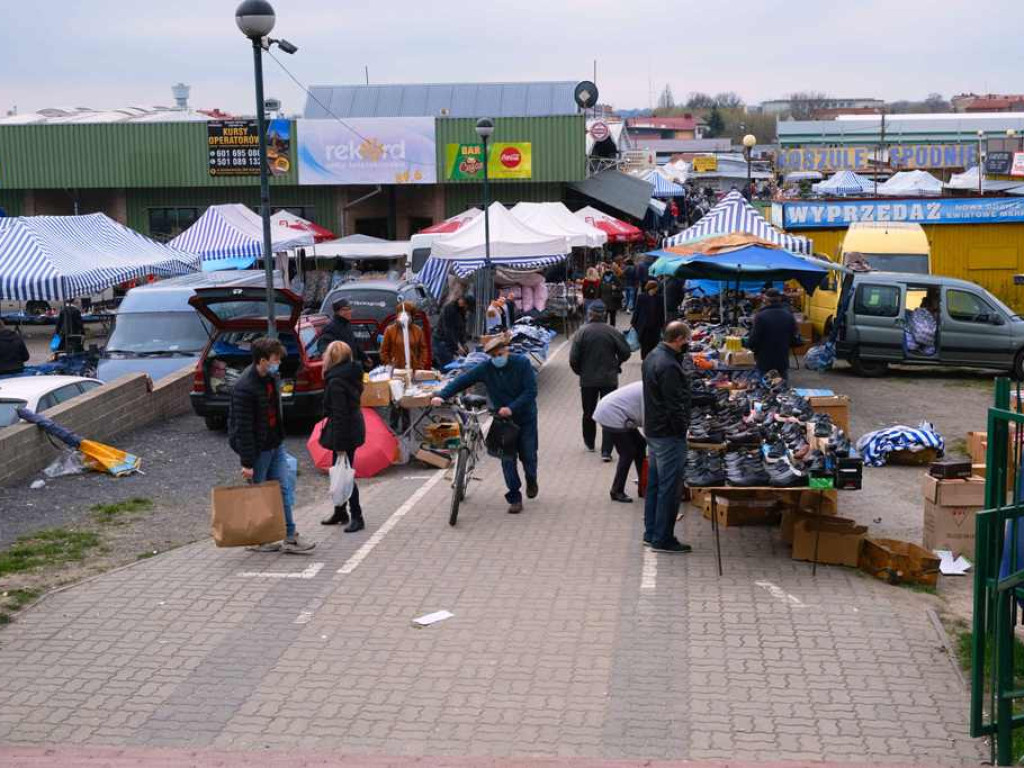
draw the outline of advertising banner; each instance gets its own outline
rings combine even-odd
[[[781,207],[781,222],[775,222],[787,230],[843,228],[854,222],[913,222],[925,225],[1024,222],[1024,198],[968,199],[963,199],[819,202],[797,202],[776,204],[773,208]],[[778,220],[777,209],[772,217]]]
[[[1004,151],[990,151],[985,158],[985,173],[993,175],[1007,175],[1010,173],[1013,161],[1014,152]]]
[[[433,184],[437,182],[435,125],[433,117],[353,118],[343,122],[332,119],[306,119],[297,121],[299,185]]]
[[[235,120],[231,121],[211,121],[207,123],[208,155],[208,168],[210,176],[258,176],[260,171],[259,134],[256,120]]]
[[[1016,152],[1013,157],[1012,165],[1010,169],[1010,175],[1015,176],[1024,176],[1024,152]]]
[[[695,156],[692,160],[692,168],[693,172],[698,173],[717,172],[718,168],[718,157],[713,155],[711,156]]]
[[[287,174],[291,168],[291,144],[290,140],[291,124],[288,119],[274,119],[269,122],[267,129],[267,157],[269,170],[272,176],[279,176]]]
[[[877,146],[819,147],[792,149],[784,148],[779,151],[776,164],[779,171],[816,171],[830,173],[842,170],[864,171],[879,165],[897,170],[955,169],[972,167],[977,164],[977,141],[961,144],[952,144],[888,146],[888,163],[885,162],[885,153],[879,153]],[[882,158],[876,163],[876,157]]]
[[[532,179],[532,144],[528,142],[499,143],[488,144],[488,178],[497,180]],[[483,144],[446,144],[446,179],[451,180],[483,180]]]

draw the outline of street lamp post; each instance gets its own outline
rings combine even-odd
[[[277,338],[273,272],[272,245],[270,215],[269,173],[267,157],[267,144],[262,61],[262,51],[276,43],[282,51],[293,55],[298,49],[286,40],[272,40],[268,36],[274,27],[276,19],[272,6],[265,0],[243,0],[236,9],[235,20],[240,31],[252,42],[253,52],[260,164],[260,209],[263,233],[263,255],[266,283],[266,290],[268,337]]]
[[[978,144],[978,154],[977,165],[979,174],[978,191],[979,197],[983,195],[984,162],[983,153],[983,142],[985,138],[985,131],[981,129],[977,130]]]
[[[747,134],[743,137],[742,142],[744,149],[744,153],[747,163],[747,181],[748,199],[753,199],[752,180],[752,152],[757,142],[756,137],[752,134]]]
[[[488,142],[494,131],[494,121],[489,118],[481,118],[477,121],[475,129],[483,144],[483,189],[485,240],[485,263],[483,279],[477,283],[482,288],[476,302],[478,322],[478,332],[483,333],[487,308],[493,296],[493,276],[490,247],[489,211],[490,201],[488,158]]]

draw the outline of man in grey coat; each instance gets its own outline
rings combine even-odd
[[[593,415],[599,399],[617,389],[621,365],[629,359],[631,351],[624,335],[606,322],[606,309],[604,303],[598,300],[592,303],[588,312],[588,322],[574,336],[570,356],[570,367],[579,376],[583,411],[582,424],[583,440],[588,451],[595,451],[596,427]],[[613,443],[609,432],[603,432],[601,451],[602,460],[608,462],[612,460]]]
[[[593,419],[603,427],[604,434],[610,435],[615,449],[618,454],[618,461],[610,493],[611,499],[616,502],[625,503],[632,503],[633,499],[625,493],[625,485],[631,465],[635,465],[639,481],[646,452],[646,442],[640,431],[644,420],[643,397],[643,382],[638,381],[619,388],[602,399],[595,410]]]

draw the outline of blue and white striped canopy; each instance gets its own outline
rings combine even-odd
[[[668,179],[655,169],[642,178],[653,186],[652,196],[658,198],[666,198],[684,196],[685,192],[684,188],[678,184]]]
[[[840,196],[851,195],[868,194],[872,192],[875,186],[875,181],[861,176],[850,170],[844,170],[836,173],[827,180],[813,185],[812,190],[819,194]]]
[[[170,245],[186,252],[198,254],[203,262],[203,269],[245,269],[263,254],[263,241],[262,218],[242,204],[211,205],[194,224],[171,241]],[[285,227],[275,227],[272,231],[272,251],[276,253],[314,244],[314,234]]]
[[[737,191],[732,191],[727,195],[707,214],[695,224],[682,232],[665,240],[664,247],[690,243],[710,237],[742,232],[753,235],[790,251],[808,255],[812,254],[812,242],[807,238],[784,233],[774,227]]]
[[[456,260],[443,259],[432,256],[427,260],[418,276],[420,280],[434,297],[439,299],[443,296],[450,272],[454,271],[457,276],[464,279],[485,266],[484,258],[463,258]],[[543,269],[563,261],[566,257],[562,255],[552,255],[548,256],[522,257],[491,257],[492,266],[525,271]]]
[[[164,277],[185,274],[199,270],[199,257],[153,241],[100,213],[80,216],[43,216],[0,218],[0,298],[11,300],[61,300],[95,294],[119,283],[153,274]]]

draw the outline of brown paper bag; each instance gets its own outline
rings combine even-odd
[[[252,546],[280,541],[286,537],[286,529],[280,484],[275,480],[259,484],[224,487],[215,487],[212,491],[211,525],[213,538],[218,547]]]

